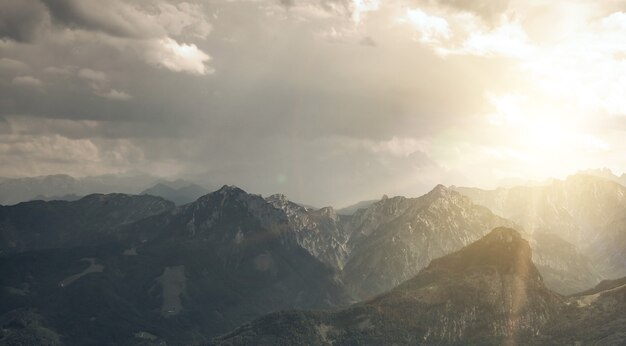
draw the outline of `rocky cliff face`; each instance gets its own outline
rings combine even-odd
[[[532,262],[530,246],[514,229],[497,228],[483,238],[456,252],[433,261],[415,277],[387,293],[365,302],[337,312],[301,312],[272,314],[241,327],[215,340],[215,344],[226,345],[252,345],[293,344],[304,341],[311,345],[348,344],[382,345],[405,344],[525,344],[532,342],[543,326],[560,315],[566,305],[562,298],[545,287],[538,271]]]
[[[593,241],[586,249],[595,266],[601,269],[605,277],[616,278],[626,276],[626,217],[620,217],[608,222],[602,230],[602,236]]]
[[[265,199],[275,207],[283,211],[287,216],[291,227],[295,233],[298,244],[308,251],[314,257],[336,269],[341,270],[347,260],[349,253],[349,249],[347,243],[350,238],[344,221],[350,217],[338,215],[332,207],[328,207],[315,210],[306,208],[290,201],[283,195],[273,195]]]
[[[533,234],[524,236],[528,239],[533,250],[533,261],[544,278],[547,287],[559,293],[567,295],[582,291],[594,286],[601,281],[602,277],[596,270],[590,258],[581,253],[574,245],[566,241],[554,233],[547,233],[538,231]]]

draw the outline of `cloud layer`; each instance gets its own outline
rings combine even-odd
[[[151,0],[139,2],[83,0],[4,0],[0,5],[0,157],[0,176],[25,176],[55,173],[80,175],[134,171],[240,185],[258,193],[284,192],[294,199],[316,204],[342,204],[386,194],[418,195],[437,183],[491,185],[512,179],[540,179],[590,167],[607,166],[617,171],[626,171],[625,116],[626,2],[563,1],[367,0],[237,1],[216,2]]]

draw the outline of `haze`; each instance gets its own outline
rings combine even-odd
[[[455,0],[371,1],[364,0],[194,1],[1,0],[0,13],[0,176],[15,177],[62,173],[78,176],[118,173],[142,173],[221,184],[235,184],[255,193],[283,192],[292,199],[318,205],[338,205],[387,194],[420,195],[439,183],[490,187],[512,181],[538,180],[563,176],[588,167],[608,167],[619,173],[626,170],[626,81],[626,1]]]

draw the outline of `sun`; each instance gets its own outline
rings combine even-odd
[[[493,107],[493,112],[487,118],[492,134],[497,134],[489,144],[487,152],[510,167],[536,179],[541,179],[551,176],[559,176],[569,171],[578,169],[586,164],[581,161],[582,154],[605,151],[610,149],[610,145],[588,131],[575,113],[570,112],[567,105],[541,103],[529,96],[521,94],[506,94],[502,95],[488,95],[488,99]]]

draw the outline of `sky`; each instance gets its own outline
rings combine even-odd
[[[626,0],[593,1],[589,0],[279,0],[179,1],[157,0],[0,0],[0,177],[19,177],[63,173],[75,176],[144,173],[170,178],[185,178],[212,185],[233,184],[259,194],[284,193],[292,199],[315,205],[342,205],[386,195],[422,195],[438,183],[490,187],[514,182],[562,177],[581,169],[607,167],[620,174],[626,167]]]

